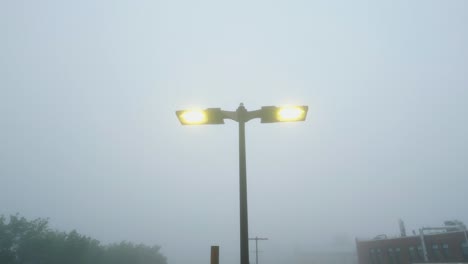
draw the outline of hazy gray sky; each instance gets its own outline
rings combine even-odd
[[[349,237],[349,248],[354,248],[354,238],[398,233],[397,219],[402,218],[410,230],[452,219],[468,222],[467,199],[468,165],[468,1],[228,1],[13,1],[3,0],[0,8],[0,214],[19,213],[29,218],[49,217],[53,227],[62,230],[74,229],[107,243],[123,240],[161,245],[171,264],[208,263],[210,245],[221,245],[221,263],[238,263],[239,237],[237,124],[229,122],[222,126],[182,127],[173,111],[190,107],[218,107],[233,111],[242,101],[250,111],[265,105],[309,104],[308,120],[303,123],[281,124],[261,124],[255,120],[247,124],[247,162],[250,236],[269,237],[269,241],[260,243],[263,263],[291,263],[291,256],[333,245],[334,237]]]

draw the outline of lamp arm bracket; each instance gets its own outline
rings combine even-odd
[[[262,113],[263,113],[261,109],[257,110],[251,111],[247,111],[245,118],[245,122],[247,122],[253,119],[258,118],[262,118]]]
[[[245,118],[244,122],[247,122],[253,119],[262,117],[262,110],[260,109],[258,110],[250,111],[246,111],[245,113],[244,120]],[[240,119],[237,111],[229,111],[221,110],[221,113],[223,117],[223,119],[229,119],[238,122],[240,121]]]
[[[234,121],[239,122],[237,112],[235,111],[229,111],[221,110],[221,113],[223,117],[223,119],[229,119]]]

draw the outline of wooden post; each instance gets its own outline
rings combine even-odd
[[[219,264],[219,246],[211,246],[211,262],[209,263],[214,264]]]

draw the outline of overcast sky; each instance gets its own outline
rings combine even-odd
[[[237,124],[229,121],[224,125],[191,127],[181,126],[174,111],[191,107],[218,107],[234,111],[242,101],[250,111],[266,105],[301,104],[310,106],[306,122],[283,124],[261,124],[255,120],[247,124],[247,166],[250,237],[269,237],[269,241],[261,241],[261,261],[272,264],[291,263],[291,257],[340,244],[354,251],[354,238],[369,238],[379,234],[397,235],[399,217],[406,222],[408,231],[424,226],[441,225],[444,220],[455,219],[468,222],[467,200],[468,170],[468,1],[406,1],[144,1],[51,1],[2,0],[0,6],[0,215],[19,213],[28,218],[49,218],[52,228],[67,231],[74,229],[107,243],[125,240],[160,245],[170,264],[208,264],[210,245],[220,245],[221,263],[232,264],[239,262],[238,155]]]

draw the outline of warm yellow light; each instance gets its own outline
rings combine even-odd
[[[207,121],[207,117],[205,112],[202,110],[186,110],[188,111],[184,111],[180,116],[182,122],[186,124],[202,124],[206,122]]]
[[[304,109],[300,107],[283,107],[279,109],[277,113],[277,119],[280,121],[295,121],[304,118],[305,113],[306,113]]]

